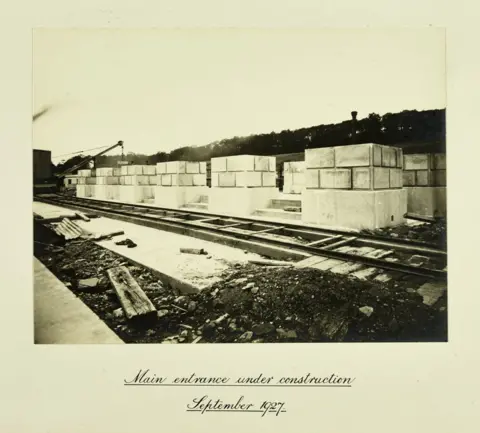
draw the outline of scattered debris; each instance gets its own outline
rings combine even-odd
[[[418,255],[414,255],[410,257],[408,261],[412,266],[420,267],[421,266],[429,261],[429,258],[424,256]]]
[[[246,331],[239,337],[238,341],[241,342],[248,342],[252,340],[253,336],[253,332],[251,331]]]
[[[259,288],[255,286],[256,287],[252,287],[251,292],[253,294],[254,294],[258,293],[259,289]]]
[[[251,282],[249,283],[242,288],[242,290],[245,290],[243,291],[251,289],[255,286],[255,283]]]
[[[203,249],[187,248],[180,248],[180,253],[192,254],[201,255],[205,255],[209,254]]]
[[[417,291],[423,298],[423,303],[429,306],[432,306],[442,297],[446,290],[446,284],[443,282],[428,282],[421,286]]]
[[[96,289],[100,280],[97,278],[87,278],[89,279],[84,279],[78,280],[77,285],[77,286],[79,290],[88,291],[92,291]]]
[[[366,306],[359,308],[359,311],[364,314],[368,317],[370,317],[372,314],[374,310],[372,307],[369,306]]]
[[[115,242],[116,245],[125,246],[126,246],[129,248],[133,248],[137,246],[137,244],[130,239],[127,238],[127,239],[121,241]]]
[[[90,218],[88,216],[81,212],[75,212],[76,217],[77,216],[81,219],[87,222],[91,221],[90,220]]]
[[[161,319],[169,315],[169,310],[165,309],[161,309],[157,311],[157,318],[160,319]]]
[[[124,313],[122,309],[123,308],[117,308],[117,309],[113,311],[113,315],[115,318],[119,318],[124,317]]]
[[[153,304],[132,276],[127,268],[121,265],[120,267],[112,268],[107,271],[110,280],[116,292],[127,318],[131,320],[135,318],[152,316],[157,317],[157,312]]]
[[[262,336],[267,335],[274,332],[276,328],[273,324],[269,323],[262,323],[260,324],[254,325],[252,328],[254,335],[258,336]]]
[[[274,260],[258,259],[252,259],[248,261],[253,264],[267,266],[293,266],[292,262]]]

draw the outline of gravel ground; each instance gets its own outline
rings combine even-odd
[[[410,225],[406,224],[388,228],[384,228],[376,230],[366,230],[362,232],[388,237],[397,238],[404,238],[426,242],[436,244],[440,247],[445,248],[447,243],[447,223],[445,219],[440,219],[435,222],[418,225]]]
[[[164,284],[147,269],[129,265],[124,258],[91,242],[69,242],[63,249],[38,251],[36,256],[112,329],[127,343],[284,342],[330,342],[447,341],[447,306],[446,292],[431,306],[423,303],[424,298],[415,290],[426,281],[410,277],[382,283],[354,280],[348,277],[311,269],[278,268],[237,264],[221,274],[222,281],[197,294],[180,296]],[[144,325],[128,323],[106,273],[107,269],[121,265],[126,266],[158,310],[158,318],[155,324]],[[79,279],[96,278],[94,286],[87,291],[78,284]]]

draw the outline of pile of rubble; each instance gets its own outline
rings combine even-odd
[[[393,238],[403,238],[431,243],[443,248],[446,247],[447,241],[447,223],[445,219],[438,219],[433,222],[421,222],[413,224],[405,224],[393,227],[390,227],[379,229],[372,231],[365,231],[363,232]]]
[[[148,269],[131,265],[123,258],[88,241],[67,244],[61,252],[46,251],[39,259],[127,343],[180,343],[287,342],[390,341],[445,341],[447,337],[446,289],[444,285],[409,279],[384,282],[368,282],[317,270],[237,264],[222,275],[222,281],[199,293],[183,295],[174,292]],[[157,312],[154,323],[134,323],[126,318],[118,297],[107,275],[107,270],[118,266],[125,266],[153,304]]]

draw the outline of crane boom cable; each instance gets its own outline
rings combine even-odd
[[[60,157],[72,155],[79,154],[89,151],[94,150],[96,150],[109,147],[110,146],[100,146],[102,147],[98,147],[84,150],[76,152],[69,153],[65,154],[52,156],[52,160],[54,158],[58,158]]]

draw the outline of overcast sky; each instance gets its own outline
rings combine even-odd
[[[372,112],[381,114],[409,109],[445,108],[445,36],[443,30],[430,28],[421,30],[292,30],[221,29],[217,30],[89,30],[39,29],[34,32],[33,72],[34,88],[34,112],[53,104],[53,109],[33,124],[34,148],[51,150],[53,156],[113,144],[123,139],[126,152],[151,153],[171,150],[180,146],[206,144],[219,139],[337,122],[349,119],[351,110],[358,110],[360,119]]]

